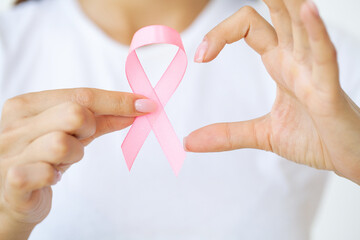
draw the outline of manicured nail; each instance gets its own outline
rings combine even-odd
[[[185,137],[183,140],[183,147],[186,152],[189,152],[189,150],[186,145],[187,143],[187,138],[189,137]]]
[[[307,0],[308,5],[314,15],[319,16],[319,12],[318,8],[314,2],[313,0]]]
[[[53,185],[57,184],[61,179],[62,177],[62,172],[57,170],[55,170],[55,176],[54,180]]]
[[[199,46],[196,52],[195,56],[194,61],[198,63],[202,63],[204,61],[206,53],[208,49],[208,42],[204,39],[200,45]]]
[[[62,177],[62,172],[61,171],[57,171],[57,177],[56,175],[57,181],[57,182],[61,181]]]
[[[135,108],[138,112],[145,113],[149,113],[154,112],[157,108],[157,104],[153,101],[149,99],[139,99],[135,101]]]

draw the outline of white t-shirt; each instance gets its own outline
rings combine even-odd
[[[151,133],[138,156],[129,174],[120,147],[127,130],[100,137],[88,147],[84,159],[65,173],[62,180],[54,189],[53,207],[49,216],[35,229],[30,238],[36,240],[91,239],[111,240],[116,239],[136,240],[141,239],[252,239],[301,240],[308,239],[312,222],[321,197],[327,173],[287,161],[271,153],[248,149],[222,153],[200,154],[188,154],[179,177],[175,177],[155,137]],[[124,65],[129,48],[112,40],[85,17],[75,0],[43,0],[28,2],[1,15],[0,22],[2,56],[0,60],[0,105],[8,98],[23,93],[50,89],[88,87],[131,92],[125,76]],[[184,45],[189,57],[189,65],[184,79],[166,107],[166,112],[178,135],[182,138],[193,130],[210,123],[245,120],[261,116],[270,110],[275,96],[275,85],[263,67],[260,57],[242,42],[227,46],[216,60],[208,64],[196,64],[192,61],[196,48],[206,32],[249,1],[225,1],[221,0],[211,2],[191,26],[182,34]],[[352,90],[351,95],[359,104],[360,54],[359,47],[338,33],[334,38],[338,47],[342,81],[345,90]],[[141,56],[152,81],[156,81],[164,69],[164,62],[171,59],[174,49],[155,47],[143,49]]]

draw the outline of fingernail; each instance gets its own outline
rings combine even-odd
[[[57,184],[61,179],[62,177],[62,172],[57,170],[55,170],[55,177],[53,185]]]
[[[135,101],[135,108],[138,112],[145,113],[149,113],[154,112],[157,108],[157,104],[153,101],[149,99],[139,99]]]
[[[208,42],[204,39],[200,45],[199,46],[196,52],[195,56],[194,61],[198,63],[202,63],[204,61],[206,53],[208,49]]]
[[[183,140],[183,147],[186,152],[189,152],[189,149],[187,147],[187,138],[189,137],[185,137]]]
[[[61,171],[57,171],[57,177],[56,175],[57,179],[57,182],[61,181],[62,177],[62,172]]]
[[[319,16],[319,12],[318,8],[314,2],[313,0],[307,0],[309,8],[310,8],[314,15],[315,15]]]

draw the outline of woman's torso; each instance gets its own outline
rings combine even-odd
[[[85,158],[64,174],[63,179],[54,189],[53,209],[47,219],[36,228],[30,239],[248,239],[306,239],[325,184],[326,173],[288,162],[273,154],[254,150],[241,150],[225,153],[203,154],[188,154],[179,177],[175,177],[155,137],[151,133],[138,156],[131,172],[127,170],[120,147],[127,131],[122,131],[99,138],[87,148]],[[108,38],[83,15],[74,0],[45,0],[26,4],[2,16],[0,26],[3,45],[3,78],[0,82],[0,101],[21,93],[60,88],[91,87],[119,91],[130,91],[125,75],[124,66],[128,49]],[[185,48],[189,58],[188,70],[180,86],[167,105],[166,111],[179,137],[183,137],[191,131],[206,124],[227,121],[239,121],[261,116],[269,111],[275,96],[275,84],[268,76],[258,56],[242,42],[226,47],[217,59],[209,64],[196,64],[191,61],[197,45],[206,32],[245,3],[241,1],[214,1],[208,6],[191,27],[182,34]],[[143,49],[141,55],[145,68],[154,82],[161,74],[165,60],[170,60],[174,49],[154,48]]]

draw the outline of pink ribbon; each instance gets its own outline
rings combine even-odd
[[[127,135],[122,145],[122,149],[129,171],[130,171],[135,159],[151,130],[153,131],[175,174],[178,175],[186,156],[183,146],[176,134],[164,110],[164,107],[179,85],[185,73],[187,65],[187,57],[179,33],[170,27],[158,25],[144,27],[136,32],[132,40],[129,54],[126,61],[125,68],[127,79],[134,93],[148,97],[157,103],[158,107],[156,112],[136,118]],[[154,88],[152,86],[139,60],[135,50],[138,48],[152,44],[171,44],[179,47],[179,50],[163,75]]]

